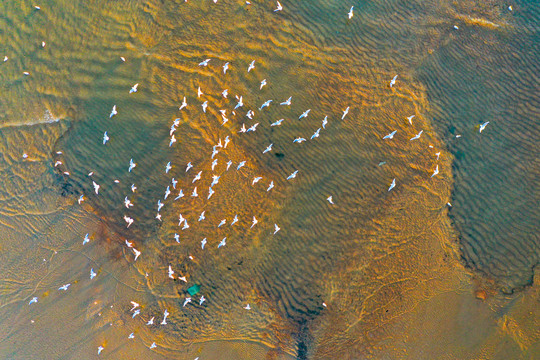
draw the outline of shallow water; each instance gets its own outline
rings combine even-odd
[[[2,164],[2,287],[0,323],[13,325],[1,333],[0,354],[6,358],[94,358],[102,345],[102,357],[117,358],[247,359],[472,358],[482,355],[492,358],[532,358],[538,350],[538,334],[524,313],[533,308],[538,289],[533,283],[533,270],[538,261],[536,192],[529,192],[538,177],[537,134],[537,4],[515,6],[512,12],[502,2],[471,3],[390,1],[353,4],[333,1],[283,2],[284,11],[275,13],[271,2],[207,1],[51,2],[36,11],[30,2],[0,3],[2,51],[10,58],[0,65]],[[212,170],[212,147],[229,136],[231,143],[217,154],[218,165]],[[169,127],[177,117],[176,143],[169,147]],[[212,173],[220,176],[214,195],[207,199]],[[186,307],[187,289],[196,284],[201,290]],[[326,115],[329,123],[318,138],[310,139]],[[130,301],[141,303],[141,316],[132,318]],[[242,124],[258,124],[256,132],[238,133]],[[188,282],[167,278],[168,265]],[[244,104],[233,116],[236,95],[242,95]],[[178,227],[178,214],[188,219],[189,229]],[[228,122],[222,126],[219,109],[227,109]],[[142,252],[137,261],[126,240]],[[447,331],[448,341],[428,341]],[[487,119],[491,122],[480,135],[478,125]],[[355,5],[355,17],[347,21],[349,6]],[[125,195],[135,204],[130,210],[124,207]],[[56,289],[67,282],[73,284],[65,293]],[[165,308],[170,314],[165,325],[160,325]],[[156,220],[158,198],[165,204]],[[300,145],[292,142],[299,136],[309,139]],[[380,138],[397,129],[393,140]],[[268,108],[259,109],[268,98],[274,100]],[[306,119],[297,119],[306,109],[312,109]],[[185,95],[189,107],[178,110]],[[279,106],[291,95],[292,106]],[[207,113],[202,113],[201,102],[208,101]],[[128,173],[130,158],[138,165]],[[127,229],[124,216],[135,219]],[[248,73],[247,66],[255,59],[255,69]],[[408,140],[423,129],[420,140]],[[390,80],[398,73],[396,85],[389,87]],[[180,188],[186,196],[174,201]],[[114,104],[119,114],[108,117]],[[199,170],[203,179],[191,183]],[[102,145],[104,130],[111,139]],[[174,191],[164,200],[167,185]],[[230,61],[227,75],[220,67]],[[261,79],[267,79],[267,86],[259,90]],[[96,196],[92,180],[101,186]],[[210,57],[207,68],[197,65]],[[269,126],[283,117],[282,126]],[[397,188],[387,190],[394,177]],[[260,221],[250,229],[253,215]],[[430,177],[437,164],[441,173]],[[98,274],[90,281],[90,267]],[[272,152],[261,153],[272,142]],[[297,178],[285,180],[296,169]],[[87,232],[91,242],[81,244]],[[27,305],[34,295],[39,303]],[[190,196],[196,185],[199,197]],[[138,92],[128,92],[138,82]],[[275,223],[282,229],[273,235]],[[255,118],[245,117],[250,108]],[[335,205],[325,200],[332,194]],[[217,248],[225,236],[226,246]],[[154,316],[154,325],[145,325]]]

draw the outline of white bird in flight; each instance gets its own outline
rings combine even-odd
[[[228,89],[226,89],[222,91],[222,96],[225,98],[227,98],[228,93]]]
[[[325,127],[328,123],[328,119],[327,121],[328,116],[324,116],[326,117],[322,120],[322,128],[325,129]]]
[[[236,109],[243,106],[243,101],[242,103],[243,98],[241,95],[238,99],[238,103],[236,105],[234,109]]]
[[[282,6],[279,1],[276,1],[277,5],[276,10],[275,8],[274,12],[281,11],[283,9]]]
[[[90,272],[90,279],[92,279],[97,275],[94,271],[93,268],[92,268]]]
[[[329,196],[327,199],[327,200],[330,204],[334,204],[332,197],[333,196]]]
[[[198,221],[201,222],[199,221],[205,220],[205,211],[202,211],[202,212],[199,217]]]
[[[94,180],[93,182],[93,186],[96,194],[98,194],[100,186],[101,185],[98,185]]]
[[[190,161],[187,165],[185,172],[186,172],[192,168],[193,166]]]
[[[127,224],[127,228],[129,228],[129,227],[133,222],[134,220],[131,218],[125,215],[124,216],[124,220],[125,220]]]
[[[311,140],[315,138],[318,138],[319,137],[321,128],[318,128],[311,137]]]
[[[489,123],[489,121],[486,122],[480,125],[479,129],[479,133],[481,133]]]
[[[397,130],[394,130],[394,131],[387,135],[382,138],[384,139],[393,139],[394,135],[396,134]]]
[[[71,284],[66,284],[62,285],[62,286],[58,288],[58,290],[62,290],[67,291],[69,287]]]
[[[408,117],[407,118],[409,123],[412,125],[412,120],[415,116],[416,115],[412,115]]]
[[[272,150],[273,143],[272,143],[263,151],[263,155],[264,154]]]
[[[90,241],[89,234],[87,233],[84,238],[83,241],[82,245],[83,244],[84,245]]]
[[[262,109],[269,106],[272,101],[273,100],[268,100],[264,103],[263,103],[259,109],[259,110],[263,110]]]
[[[135,256],[134,260],[136,261],[137,259],[141,254],[141,252],[134,248],[132,248],[133,252],[134,252]]]
[[[306,118],[308,115],[311,109],[309,109],[307,110],[299,116],[299,119]]]
[[[117,114],[116,105],[114,105],[110,114],[110,118],[111,118],[115,115]]]
[[[255,60],[253,60],[250,64],[248,68],[247,72],[250,72],[253,68],[254,70],[255,64]]]
[[[226,237],[224,237],[218,245],[218,248],[222,247],[226,245]]]
[[[252,186],[256,183],[260,181],[262,178],[263,177],[255,177],[252,182]]]
[[[280,119],[276,121],[269,126],[277,126],[281,125],[281,124],[284,120],[285,119]]]
[[[192,182],[193,183],[201,179],[201,177],[202,171],[200,171],[194,178]]]
[[[201,242],[201,247],[203,250],[207,242],[207,240],[205,237]]]
[[[134,206],[132,202],[129,200],[127,196],[126,196],[124,200],[125,207],[129,209],[129,207],[130,207]]]
[[[437,164],[436,167],[432,175],[430,176],[433,177],[439,173],[439,169]]]
[[[29,305],[33,303],[37,303],[38,302],[38,298],[37,297],[33,297],[29,302],[28,305],[29,303]]]
[[[187,103],[185,95],[183,98],[183,101],[180,107],[179,106],[179,110],[183,110],[182,109],[187,107]]]
[[[174,135],[174,133],[171,137],[169,145],[170,148],[173,144],[174,143],[177,141]]]
[[[201,89],[199,85],[198,90],[198,97],[199,97],[204,94],[203,93],[201,90]]]
[[[269,185],[267,189],[267,192],[271,190],[274,186],[274,184],[273,180],[272,180]]]
[[[221,220],[217,227],[218,227],[218,228],[222,226],[226,223],[226,219],[222,219],[224,220]]]
[[[394,87],[393,86],[396,82],[398,75],[395,75],[391,81],[390,83],[390,87]]]
[[[207,59],[199,63],[199,66],[207,66],[209,62],[211,59]]]
[[[223,66],[223,72],[225,75],[229,67],[229,62],[226,62]]]
[[[301,143],[305,141],[306,141],[306,139],[302,137],[297,137],[299,138],[295,138],[293,141],[293,143]]]
[[[415,140],[420,138],[423,132],[423,130],[420,131],[420,132],[410,139],[411,140]]]
[[[109,140],[110,139],[107,133],[107,131],[105,131],[103,137],[103,145],[105,145]]]
[[[165,169],[165,173],[167,173],[172,169],[171,162],[168,162]]]
[[[168,276],[169,278],[174,279],[174,271],[172,269],[171,265],[169,265],[168,270]]]
[[[347,107],[343,112],[342,119],[341,117],[342,121],[347,114],[348,114],[350,107]]]
[[[134,159],[130,159],[130,162],[128,172],[132,172],[130,171],[135,168],[137,164],[132,160]]]
[[[350,10],[348,14],[348,19],[351,19],[353,16],[354,15],[353,10],[354,6],[351,6]]]
[[[252,224],[250,228],[253,228],[258,222],[258,221],[254,215],[253,217]]]
[[[166,308],[164,311],[163,317],[164,315],[164,317],[161,323],[159,324],[164,325],[168,324],[167,323],[166,320],[169,314]]]
[[[138,85],[140,84],[136,83],[130,90],[129,92],[130,94],[136,92],[137,92],[138,88]]]
[[[290,97],[285,101],[280,103],[280,105],[284,105],[289,106],[291,105],[292,96]]]
[[[238,170],[245,165],[246,161],[241,161],[237,167],[237,171]]]
[[[389,191],[393,189],[396,185],[395,178],[394,178],[388,190]]]
[[[238,222],[238,217],[236,214],[235,217],[234,216],[232,223],[231,221],[231,226],[232,226],[236,223]]]
[[[260,84],[260,90],[262,90],[262,89],[266,84],[267,86],[267,82],[266,79],[263,79]]]
[[[274,236],[280,229],[280,227],[276,224],[274,224],[274,234],[273,232]]]
[[[298,172],[298,170],[295,171],[288,176],[287,179],[288,180],[295,178]]]

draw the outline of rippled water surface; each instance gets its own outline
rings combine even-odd
[[[535,358],[539,354],[538,287],[534,280],[540,252],[538,200],[538,84],[539,8],[537,3],[421,1],[282,1],[282,12],[273,1],[70,1],[7,1],[0,4],[0,67],[0,203],[0,356],[9,359],[142,359],[477,359]],[[354,17],[346,16],[354,5]]]

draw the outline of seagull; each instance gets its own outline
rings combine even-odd
[[[280,123],[282,123],[284,119],[280,119],[276,121],[269,126],[278,126],[282,124]]]
[[[209,187],[209,193],[207,199],[211,199],[210,198],[214,193],[215,191],[211,188],[213,187]]]
[[[8,59],[8,56],[5,56],[3,60],[5,63]]]
[[[209,62],[211,59],[207,59],[199,63],[199,66],[207,66]]]
[[[395,178],[394,178],[388,190],[388,191],[392,190],[395,186],[396,185]]]
[[[114,105],[110,114],[110,118],[111,118],[115,115],[117,114],[116,105]]]
[[[393,86],[396,82],[398,75],[395,75],[393,79],[392,79],[390,83],[390,87],[394,87]]]
[[[105,131],[103,137],[103,145],[105,145],[109,140],[110,139],[107,133],[107,131]]]
[[[135,168],[137,164],[132,160],[134,159],[130,159],[130,162],[128,172],[132,172],[130,171]]]
[[[351,6],[350,10],[348,14],[348,18],[351,19],[353,16],[354,15],[353,10],[354,6]]]
[[[183,305],[184,308],[188,303],[192,302],[191,301],[191,297],[187,297],[184,302]]]
[[[33,297],[29,302],[28,305],[29,303],[29,305],[33,303],[37,303],[38,302],[38,298],[37,297]]]
[[[274,224],[274,227],[275,229],[273,234],[275,235],[280,229],[280,227],[276,224]]]
[[[248,129],[247,130],[246,132],[255,131],[256,131],[256,129],[259,124],[260,123],[257,123],[253,125]]]
[[[170,148],[173,144],[174,143],[177,141],[174,135],[174,133],[171,137],[169,145]]]
[[[221,220],[221,221],[218,225],[217,227],[219,228],[220,227],[226,223],[226,219],[225,219]]]
[[[316,130],[314,134],[311,136],[311,140],[315,138],[319,137],[321,128],[318,128],[318,130]]]
[[[149,348],[152,349],[157,347],[155,346],[157,346],[155,342],[153,342],[150,346]]]
[[[137,90],[139,84],[138,83],[136,84],[131,88],[129,92],[130,94],[138,91]]]
[[[98,185],[94,180],[93,182],[93,186],[96,194],[98,194],[100,186],[101,185]]]
[[[129,217],[124,215],[124,220],[125,220],[127,224],[127,228],[129,228],[129,227],[133,222],[134,220],[133,219]]]
[[[279,1],[275,1],[277,2],[277,7],[274,11],[274,12],[281,11],[283,9],[282,6]]]
[[[222,96],[225,98],[227,98],[228,93],[228,89],[226,89],[222,91]]]
[[[347,107],[343,112],[342,119],[341,117],[342,121],[347,114],[348,114],[350,107]]]
[[[300,119],[307,117],[311,109],[309,109],[307,110],[299,116],[299,120]]]
[[[132,243],[133,242],[131,242],[126,239],[125,242],[127,247],[131,248],[132,246],[133,248]]]
[[[159,214],[158,212],[155,218],[159,220],[160,221],[162,221],[161,216],[160,212]]]
[[[436,167],[436,168],[431,176],[432,177],[433,177],[439,173],[439,169],[437,164]]]
[[[160,198],[157,203],[158,207],[158,213],[164,205],[161,201]]]
[[[85,236],[82,244],[84,245],[90,241],[88,232]]]
[[[250,72],[253,68],[254,70],[255,64],[255,60],[253,60],[250,64],[248,68],[247,72]]]
[[[92,279],[97,275],[94,271],[93,268],[92,268],[90,272],[90,279]]]
[[[181,278],[179,275],[178,279],[185,282],[186,284],[187,282],[186,276],[182,276]]]
[[[250,305],[248,303],[244,308],[244,309],[249,310],[251,309]]]
[[[164,200],[166,200],[166,198],[170,195],[171,191],[170,190],[170,186],[167,186],[164,197]]]
[[[234,216],[232,223],[231,221],[231,226],[232,226],[236,223],[238,222],[238,217],[236,214],[235,217]]]
[[[232,164],[232,162],[230,159],[227,163],[227,166],[226,170],[228,170]]]
[[[178,194],[178,196],[173,200],[176,200],[180,198],[184,197],[184,194],[182,189],[181,188]]]
[[[292,96],[290,97],[285,101],[280,103],[280,105],[284,105],[289,106],[291,105]]]
[[[222,247],[226,245],[226,237],[224,237],[218,245],[218,248]]]
[[[165,308],[163,316],[164,316],[164,317],[161,323],[159,324],[164,325],[166,325],[167,324],[166,319],[167,318],[169,314],[167,310]]]
[[[297,137],[299,138],[295,138],[293,141],[293,143],[301,143],[305,141],[306,141],[306,139],[301,137]]]
[[[212,172],[214,169],[216,165],[217,167],[218,160],[219,159],[214,159],[211,165]],[[217,150],[216,153],[217,155]]]
[[[187,107],[186,97],[183,97],[183,101],[180,107],[179,106],[179,110],[183,110],[182,109]]]
[[[203,250],[207,242],[207,240],[205,237],[201,242],[201,247]]]
[[[288,180],[295,178],[298,172],[298,170],[295,171],[288,176],[287,179]]]
[[[132,318],[134,318],[138,315],[140,314],[140,309],[138,309],[134,311],[132,315]]]
[[[264,154],[272,150],[273,143],[272,143],[263,151],[263,155]]]
[[[325,129],[325,125],[326,126],[328,122],[327,118],[329,117],[327,116],[326,115],[322,122],[322,128]]]
[[[187,165],[185,172],[189,171],[193,166],[190,161]]]
[[[412,115],[406,118],[408,119],[408,120],[411,125],[412,125],[412,120],[415,116],[416,115]]]
[[[137,259],[141,254],[141,252],[134,248],[132,248],[133,251],[135,255],[134,261],[138,260]]]
[[[134,333],[131,333],[128,337],[128,339],[133,339],[134,337]]]
[[[262,106],[258,109],[261,110],[265,107],[268,107],[272,101],[273,100],[267,100],[266,102],[262,104]]]
[[[241,129],[238,131],[241,133],[245,133],[247,131],[244,123],[243,122]]]
[[[202,171],[200,171],[194,178],[192,182],[193,183],[196,181],[200,180],[201,178]]]
[[[262,88],[266,85],[267,85],[266,79],[263,79],[260,84],[260,90],[262,90]]]
[[[201,304],[206,300],[204,296],[201,296],[199,303],[199,305],[203,305]]]
[[[104,347],[103,346],[99,346],[98,349],[98,356],[104,349]]]
[[[223,66],[223,73],[226,74],[227,69],[228,71],[229,66],[229,62],[226,62]]]
[[[206,109],[208,105],[208,101],[206,101],[201,105],[204,113],[206,113]]]
[[[199,222],[203,220],[205,220],[205,211],[203,211],[200,215],[198,220]]]
[[[393,139],[394,135],[396,134],[397,130],[394,130],[394,131],[387,135],[382,138],[384,139]]]
[[[274,182],[272,180],[267,189],[267,192],[271,190],[274,186]]]
[[[199,97],[204,94],[203,93],[201,90],[201,89],[199,85],[198,90],[198,97]]]
[[[128,208],[134,206],[128,198],[127,195],[124,200],[124,203],[127,209]]]
[[[479,133],[481,133],[489,123],[489,121],[486,122],[480,125],[479,129]]]
[[[165,173],[167,173],[172,169],[171,162],[168,162],[165,169]]]
[[[184,227],[183,225],[182,230],[184,230],[188,228],[189,228],[189,226],[186,218],[184,221]]]
[[[174,236],[175,241],[178,243],[180,243],[180,239],[178,234],[175,233]]]
[[[154,318],[156,317],[152,317],[146,324],[147,325],[153,325],[154,323]]]
[[[414,140],[419,139],[421,135],[423,132],[423,131],[422,129],[419,133],[409,140]]]
[[[216,185],[219,181],[220,176],[214,175],[212,175],[212,180],[213,178],[211,185],[209,186],[213,186]]]
[[[329,196],[327,199],[327,200],[330,204],[334,204],[332,197],[333,196]]]
[[[133,301],[130,301],[133,306],[130,311],[132,311],[136,309],[136,308],[140,306],[139,304]]]
[[[182,214],[179,214],[179,221],[178,226],[179,226],[185,221],[187,220],[184,218]]]
[[[174,271],[172,269],[171,265],[169,265],[168,270],[168,277],[172,279],[174,279],[174,275],[173,277]]]
[[[69,287],[71,284],[66,284],[62,285],[62,286],[58,288],[58,290],[62,290],[67,291]]]
[[[437,155],[437,160],[439,160],[440,152],[435,153],[436,157]]]
[[[174,179],[176,178],[172,178],[171,181],[172,184],[174,189],[176,189],[177,180]]]
[[[238,170],[245,165],[246,161],[241,161],[237,167],[237,171]]]
[[[78,199],[78,204],[81,204],[84,200],[84,195],[81,195]]]
[[[243,101],[242,103],[243,98],[241,95],[238,100],[238,102],[234,109],[236,109],[243,106]]]
[[[197,187],[195,187],[191,195],[192,197],[196,197],[198,196],[197,191]]]
[[[256,183],[262,179],[262,177],[255,177],[252,182],[252,186]]]
[[[230,141],[229,135],[228,137],[227,135],[224,141],[224,146],[223,146],[225,149]]]

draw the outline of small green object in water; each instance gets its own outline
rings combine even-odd
[[[188,293],[192,296],[195,295],[199,292],[200,288],[200,286],[196,284],[187,289]]]

